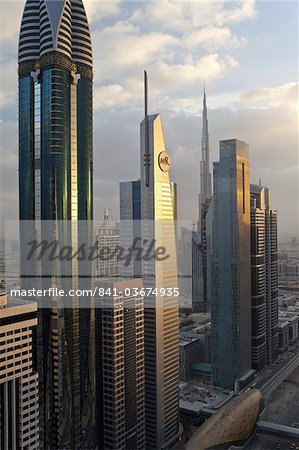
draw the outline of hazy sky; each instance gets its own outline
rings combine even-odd
[[[85,4],[90,21],[94,56],[94,172],[95,218],[102,217],[104,208],[112,208],[114,217],[118,217],[118,181],[139,178],[139,126],[143,113],[143,68],[147,69],[150,82],[150,109],[152,113],[161,112],[167,150],[171,158],[171,178],[178,183],[179,218],[196,221],[201,136],[202,78],[206,78],[211,155],[211,161],[218,161],[218,143],[220,139],[237,138],[250,143],[251,182],[257,182],[259,178],[272,189],[272,205],[279,210],[280,237],[297,234],[298,226],[298,27],[298,3],[285,1],[217,2],[128,1],[106,2],[85,0]],[[1,215],[8,220],[18,218],[18,199],[17,186],[18,172],[17,115],[17,40],[24,1],[1,1],[0,6],[1,67],[0,105],[1,115]]]

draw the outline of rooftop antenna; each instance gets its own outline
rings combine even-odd
[[[144,98],[145,116],[144,121],[145,119],[145,151],[144,155],[145,177],[145,186],[149,188],[149,172],[150,162],[149,141],[149,136],[148,115],[148,80],[147,73],[148,72],[144,71]]]
[[[262,180],[263,179],[259,178],[259,185],[261,188],[262,184]]]

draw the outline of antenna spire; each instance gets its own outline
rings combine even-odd
[[[144,104],[145,112],[144,110],[145,115],[144,119],[145,123],[145,151],[144,155],[145,177],[145,186],[149,188],[149,172],[150,162],[149,141],[149,136],[148,115],[148,105],[149,101],[148,96],[148,78],[146,70],[144,70]]]

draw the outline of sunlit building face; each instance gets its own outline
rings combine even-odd
[[[164,297],[158,294],[146,297],[145,302],[144,324],[145,330],[145,419],[146,445],[152,448],[164,448],[174,442],[177,436],[179,423],[178,418],[179,348],[178,340],[179,336],[178,301],[174,295]],[[142,238],[151,242],[154,238],[156,248],[164,246],[169,256],[165,261],[143,261],[142,272],[145,287],[156,289],[167,288],[173,289],[178,287],[175,231],[176,201],[176,193],[175,186],[171,184],[169,176],[171,168],[171,159],[165,147],[161,119],[160,115],[151,115],[147,117],[148,122],[149,174],[148,187],[146,181],[146,169],[144,165],[145,141],[145,120],[141,124],[141,202]]]

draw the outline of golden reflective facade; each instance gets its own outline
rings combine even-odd
[[[203,450],[215,447],[223,444],[227,444],[244,440],[248,438],[253,430],[257,420],[260,410],[262,398],[261,391],[254,389],[232,399],[203,424],[199,429],[186,444],[186,450]]]
[[[178,432],[178,393],[179,371],[179,333],[178,298],[173,295],[169,296],[152,295],[145,298],[145,410],[146,446],[152,448],[164,448],[173,442]],[[155,248],[165,247],[169,256],[165,261],[152,260],[143,262],[142,269],[144,287],[154,288],[178,288],[174,214],[174,197],[168,171],[164,166],[171,163],[169,157],[163,153],[163,171],[160,166],[161,153],[166,151],[160,115],[149,115],[141,124],[141,202],[142,238],[151,241],[155,238]],[[148,120],[149,154],[149,185],[146,187],[146,170],[144,166],[145,142],[145,120]]]

